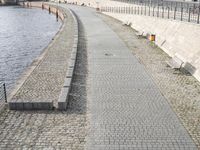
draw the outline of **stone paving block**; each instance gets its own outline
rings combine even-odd
[[[72,78],[73,77],[74,67],[72,68],[68,68],[66,76],[66,78]]]
[[[68,101],[68,97],[70,89],[69,87],[63,87],[58,100],[58,109],[61,110],[66,110],[67,105]]]
[[[71,53],[70,59],[71,57],[72,60],[76,60],[76,55],[78,54],[74,53]]]
[[[31,103],[33,104],[33,110],[51,110],[55,107],[53,105],[53,101],[51,102],[35,102]]]
[[[58,102],[58,110],[66,110],[67,108],[67,102]]]
[[[10,110],[15,110],[16,108],[15,102],[10,102],[9,101],[8,106]]]
[[[68,66],[71,68],[73,68],[75,65],[76,61],[71,59],[70,58]]]
[[[25,102],[24,104],[23,102],[23,109],[26,110],[33,110],[33,103],[29,102]]]
[[[23,102],[16,102],[15,105],[15,109],[18,110],[23,110],[24,109]]]
[[[65,81],[63,87],[65,88],[67,88],[65,87],[70,88],[72,80],[72,78],[65,78]]]

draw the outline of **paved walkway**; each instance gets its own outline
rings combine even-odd
[[[90,131],[87,140],[87,148],[92,150],[99,149],[103,150],[112,149],[114,150],[119,149],[143,149],[141,150],[150,149],[154,150],[167,149],[196,149],[196,147],[186,130],[181,124],[177,117],[170,107],[166,100],[162,95],[150,76],[145,70],[144,66],[140,64],[138,60],[112,30],[99,18],[97,16],[95,11],[85,7],[73,6],[69,6],[78,16],[82,22],[87,36],[88,58],[89,75],[88,79],[89,91],[88,89],[89,102],[88,106],[89,110],[89,125]]]

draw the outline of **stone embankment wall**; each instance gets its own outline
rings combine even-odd
[[[189,71],[192,75],[200,81],[200,41],[199,43],[200,35],[200,25],[198,24],[178,21],[176,20],[165,19],[153,17],[138,15],[130,14],[132,15],[126,14],[121,14],[115,13],[105,12],[103,13],[119,20],[123,22],[130,22],[132,28],[133,28],[141,33],[150,34],[156,34],[156,39],[155,43],[162,49],[170,56],[172,57],[176,56],[184,62],[185,69]],[[69,0],[66,2],[81,5],[83,4],[87,6],[96,8],[97,7],[101,8],[102,7],[125,7],[134,6],[136,5],[107,0],[98,1],[90,0],[79,0],[78,2],[75,0]]]

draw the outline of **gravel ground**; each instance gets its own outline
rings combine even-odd
[[[126,44],[131,51],[132,51],[133,55],[136,55],[140,62],[145,65],[146,69],[158,86],[163,95],[164,95],[175,112],[197,145],[200,150],[200,85],[198,81],[192,76],[183,70],[179,71],[180,70],[173,70],[167,66],[166,61],[170,59],[168,55],[154,44],[143,38],[139,38],[135,33],[137,33],[131,27],[123,26],[121,22],[110,17],[106,16],[102,14],[99,14],[99,17],[101,17],[118,35]]]
[[[80,150],[84,149],[85,144],[86,130],[86,86],[87,64],[87,59],[86,50],[85,39],[83,35],[83,29],[80,22],[80,36],[79,40],[77,60],[74,77],[72,84],[72,89],[70,93],[69,105],[67,111],[13,111],[7,110],[3,111],[0,115],[0,149],[4,150],[5,149],[11,150],[16,149],[42,149],[40,150],[49,149],[47,150],[55,149],[59,149]],[[59,93],[54,92],[55,96],[53,98],[57,99]],[[71,29],[67,26],[66,30],[68,31]],[[68,25],[71,24],[68,17]],[[70,32],[68,32],[69,35],[64,38],[69,37]],[[62,36],[59,38],[63,38]]]

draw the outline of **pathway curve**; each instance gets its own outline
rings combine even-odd
[[[89,72],[88,77],[88,83],[89,87],[88,92],[89,102],[88,106],[89,112],[89,125],[90,131],[87,140],[87,148],[92,150],[99,149],[105,150],[109,149],[143,149],[141,150],[150,149],[156,150],[165,149],[196,149],[195,145],[175,114],[170,107],[166,100],[161,94],[159,90],[151,78],[151,76],[146,72],[144,67],[119,38],[97,15],[93,9],[79,6],[68,6],[75,12],[82,22],[86,32],[88,55],[88,68]]]

